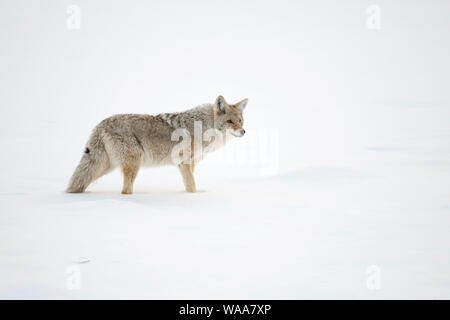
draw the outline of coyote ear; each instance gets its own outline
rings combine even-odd
[[[248,102],[248,99],[245,99],[236,104],[236,106],[239,110],[243,111],[245,108]]]
[[[219,111],[224,112],[227,105],[227,103],[224,98],[225,97],[221,96],[222,95],[218,96],[215,102],[215,104]]]

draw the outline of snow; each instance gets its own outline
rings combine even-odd
[[[179,3],[174,1],[144,3],[76,1],[82,12],[81,29],[68,31],[65,24],[67,3],[50,3],[45,6],[25,1],[5,1],[1,6],[0,98],[3,118],[0,136],[0,298],[51,299],[107,298],[194,299],[284,299],[316,298],[397,299],[401,298],[450,299],[450,82],[449,3],[442,1],[377,2],[382,11],[382,30],[368,30],[365,25],[367,3],[351,0],[338,5],[331,1],[308,1],[300,3],[269,1],[258,5],[248,1]],[[79,159],[90,131],[102,119],[114,113],[154,113],[176,111],[214,100],[219,93],[231,101],[250,98],[245,114],[245,137],[233,139],[225,148],[207,157],[195,170],[198,194],[185,193],[179,172],[174,167],[144,168],[139,172],[133,195],[120,195],[122,179],[118,170],[100,179],[83,194],[67,194],[63,191]]]

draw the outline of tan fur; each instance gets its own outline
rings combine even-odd
[[[124,177],[122,194],[131,194],[133,190],[133,185],[140,167],[145,166],[177,165],[181,173],[187,192],[197,192],[193,173],[195,165],[202,159],[203,155],[194,154],[194,121],[200,121],[202,125],[202,134],[211,129],[215,129],[224,136],[228,129],[233,135],[241,136],[246,132],[242,129],[243,121],[242,112],[247,103],[246,99],[234,105],[228,105],[223,97],[219,96],[214,104],[207,104],[183,112],[171,113],[165,113],[154,116],[148,115],[126,114],[113,116],[102,121],[94,130],[86,146],[86,150],[69,183],[67,192],[77,193],[85,191],[89,184],[116,168],[120,166]],[[173,148],[181,142],[172,140],[172,133],[178,129],[186,129],[192,138],[191,143],[191,156],[188,162],[174,163],[171,153]],[[201,140],[202,147],[207,148],[210,142]]]
[[[193,165],[191,164],[181,164],[178,166],[183,178],[184,185],[187,192],[196,192],[196,187],[194,178],[193,173]]]

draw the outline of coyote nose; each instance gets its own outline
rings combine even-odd
[[[241,128],[240,133],[242,137],[245,133],[245,130],[243,129],[242,130]]]

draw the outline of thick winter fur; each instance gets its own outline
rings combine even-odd
[[[171,113],[163,113],[155,116],[149,115],[129,114],[115,115],[104,120],[94,129],[90,137],[80,162],[70,180],[67,192],[74,193],[84,192],[90,183],[118,167],[123,171],[123,194],[131,194],[133,190],[133,184],[139,170],[143,166],[177,165],[181,173],[186,191],[191,192],[197,192],[193,174],[195,165],[201,160],[203,156],[196,155],[193,147],[188,161],[177,163],[173,160],[172,151],[175,146],[180,143],[181,139],[173,141],[172,134],[176,129],[186,129],[190,134],[194,144],[194,121],[201,121],[203,133],[210,129],[215,129],[224,136],[222,145],[226,142],[227,132],[239,137],[244,135],[242,110],[246,107],[247,98],[233,105],[227,103],[223,97],[219,95],[214,104],[206,104],[183,112]],[[203,153],[208,150],[210,141],[202,141]]]

